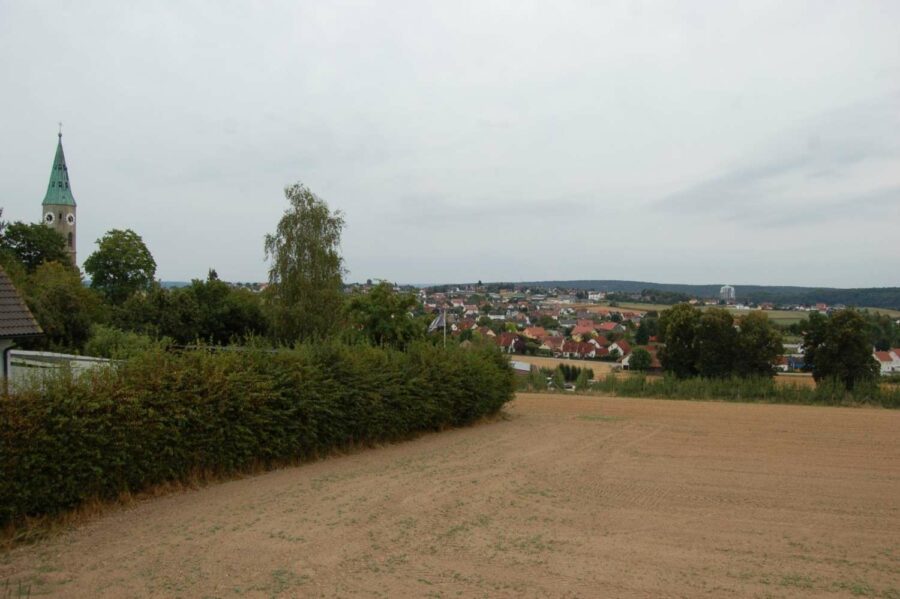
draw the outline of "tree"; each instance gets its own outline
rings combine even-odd
[[[735,362],[737,355],[737,340],[738,334],[734,326],[734,318],[728,310],[720,308],[712,308],[702,313],[696,324],[693,353],[695,362],[695,368],[699,376],[719,378],[727,377],[733,374]]]
[[[651,337],[658,334],[658,319],[646,316],[641,321],[635,334],[635,342],[640,345],[646,345],[649,341]]]
[[[814,312],[810,315],[804,339],[805,362],[816,381],[827,379],[837,379],[850,391],[861,383],[874,380],[879,375],[879,366],[872,356],[873,349],[865,317],[856,310],[847,309],[834,312],[828,318]]]
[[[763,312],[752,312],[741,319],[739,324],[740,330],[738,337],[738,355],[735,361],[735,372],[741,376],[770,376],[774,374],[773,366],[776,360],[783,352],[782,335]]]
[[[575,379],[575,388],[580,391],[587,390],[590,386],[590,382],[591,374],[589,369],[579,369],[578,373]]]
[[[632,353],[629,362],[629,366],[630,370],[643,372],[649,369],[652,364],[652,356],[648,351],[642,348],[636,348]]]
[[[101,239],[97,240],[98,248],[84,263],[84,269],[91,277],[91,287],[100,290],[112,304],[120,304],[137,291],[148,290],[153,282],[156,271],[156,263],[141,237],[131,229],[114,229],[107,232]]]
[[[167,289],[155,282],[146,293],[132,295],[113,311],[113,324],[119,329],[141,333],[156,339],[170,337],[177,342],[183,344],[191,343],[197,340],[200,334],[199,315],[199,308],[193,295],[186,293],[178,293],[174,290]]]
[[[193,280],[190,286],[172,291],[175,295],[188,294],[194,299],[191,303],[197,307],[195,318],[198,338],[217,344],[226,344],[232,341],[240,341],[250,336],[266,333],[266,324],[258,296],[247,290],[234,288],[219,279],[215,270],[210,270],[206,281]]]
[[[70,267],[57,262],[48,262],[39,266],[29,278],[25,288],[25,300],[44,332],[44,337],[30,343],[47,349],[67,351],[80,351],[90,337],[92,324],[98,318],[101,304],[100,299],[89,289],[83,285],[80,275]]]
[[[413,293],[395,293],[392,284],[385,281],[381,281],[367,293],[361,293],[352,297],[348,304],[348,313],[352,322],[370,342],[376,345],[393,347],[403,349],[414,339],[424,337],[425,331],[420,321],[413,318],[411,313],[419,303]]]
[[[265,256],[270,261],[269,278],[273,332],[278,340],[285,342],[324,337],[335,331],[341,317],[343,261],[339,253],[340,236],[345,223],[341,211],[331,212],[327,204],[300,182],[286,188],[284,193],[290,205],[279,222],[275,233],[265,236]]]
[[[701,315],[700,311],[689,304],[682,303],[662,312],[659,321],[659,334],[665,345],[659,352],[659,357],[663,367],[680,378],[692,376],[697,373],[696,366],[695,342],[696,328]]]
[[[566,380],[562,369],[563,368],[559,367],[553,371],[552,377],[552,381],[553,386],[557,391],[561,391],[565,390],[565,386]]]
[[[58,262],[66,266],[71,266],[71,259],[66,249],[66,239],[55,230],[42,224],[27,224],[19,221],[5,226],[0,242],[0,251],[7,252],[16,258],[24,267],[27,272],[32,273],[42,264],[46,262]]]

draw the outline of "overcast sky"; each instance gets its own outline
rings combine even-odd
[[[406,283],[555,279],[630,279],[662,282],[896,287],[900,277],[900,1],[727,2],[421,2],[53,2],[0,0],[0,202],[7,220],[38,221],[53,158],[58,120],[63,122],[63,141],[79,218],[79,261],[95,250],[94,240],[111,228],[131,228],[141,234],[158,262],[158,276],[170,281],[203,277],[211,266],[226,280],[264,281],[263,238],[284,211],[283,186],[300,180],[347,218],[342,247],[350,282],[379,277]]]

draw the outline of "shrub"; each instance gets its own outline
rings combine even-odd
[[[872,384],[859,386],[852,391],[848,391],[840,380],[821,380],[815,388],[790,385],[778,385],[768,376],[717,378],[704,378],[700,377],[680,378],[670,375],[662,377],[647,377],[643,375],[618,376],[610,374],[590,387],[593,391],[628,397],[649,397],[671,399],[703,399],[712,400],[831,405],[847,405],[868,404],[891,408],[900,408],[900,389]]]
[[[221,475],[322,455],[337,448],[400,440],[424,431],[464,425],[496,412],[512,397],[513,375],[505,357],[494,347],[477,347],[469,351],[414,343],[406,352],[368,347],[326,344],[279,351],[196,351],[171,354],[155,348],[116,366],[97,369],[75,377],[65,372],[33,389],[0,398],[0,526],[24,517],[59,512],[93,498],[111,498],[164,482],[186,480],[198,473]]]
[[[158,341],[147,335],[118,329],[110,326],[96,324],[91,327],[91,335],[85,346],[85,355],[115,359],[126,359],[142,353],[156,347],[164,348],[172,344],[172,340],[166,337]]]

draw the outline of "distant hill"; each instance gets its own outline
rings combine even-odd
[[[821,302],[831,305],[839,304],[879,308],[900,309],[900,287],[868,288],[823,288],[792,286],[731,285],[735,288],[738,301],[756,302],[771,302],[777,304],[813,304]],[[617,280],[576,280],[572,281],[538,281],[515,283],[520,286],[533,286],[629,293],[638,293],[645,289],[651,289],[686,294],[694,297],[705,298],[717,297],[722,284],[693,285]]]

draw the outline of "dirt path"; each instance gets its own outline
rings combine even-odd
[[[14,596],[19,584],[30,587],[32,596],[87,597],[333,597],[685,597],[900,596],[900,411],[523,395],[510,407],[508,420],[428,436],[412,441],[140,503],[47,541],[0,555],[0,597]]]

